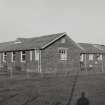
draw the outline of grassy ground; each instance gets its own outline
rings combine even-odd
[[[67,102],[69,98],[75,75],[71,76],[61,76],[55,77],[57,76],[52,77],[48,76],[44,77],[32,78],[29,79],[25,78],[20,79],[8,78],[4,79],[3,76],[0,81],[0,105],[55,105],[56,102],[60,102],[61,104],[62,105],[66,105]],[[71,105],[75,105],[75,104],[77,100],[80,96],[80,94],[83,90],[86,94],[86,97],[89,99],[91,104],[89,105],[105,105],[105,74],[90,74],[86,75],[86,74],[84,75],[80,75],[78,79],[77,83],[73,97]]]

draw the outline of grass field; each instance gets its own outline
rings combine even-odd
[[[25,79],[14,79],[9,78],[5,79],[1,78],[0,83],[0,105],[55,105],[56,102],[60,102],[61,104],[62,105],[66,105],[67,102],[69,98],[74,79],[75,76],[71,76],[61,76],[55,77],[57,76],[51,77],[45,77]],[[86,97],[89,99],[91,104],[89,105],[105,105],[105,74],[92,74],[86,75],[80,75],[78,78],[77,84],[75,89],[71,105],[75,105],[76,101],[80,96],[80,94],[83,90],[86,94]]]

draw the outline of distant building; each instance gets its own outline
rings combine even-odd
[[[82,48],[82,52],[80,54],[80,65],[81,71],[92,72],[104,72],[105,70],[105,46],[103,45],[93,44],[83,43],[79,43],[79,44]]]
[[[60,33],[56,34],[33,38],[19,38],[15,41],[3,43],[0,44],[0,64],[1,68],[4,67],[6,68],[7,66],[7,69],[12,68],[13,71],[17,69],[21,69],[23,71],[33,72],[46,73],[62,73],[66,72],[67,73],[72,71],[73,72],[79,70],[80,66],[80,59],[79,61],[80,55],[80,50],[81,50],[73,40],[68,37],[66,33]]]
[[[10,70],[14,71],[18,70],[23,71],[41,73],[70,73],[79,71],[92,72],[104,72],[105,68],[105,47],[101,45],[97,45],[82,43],[77,43],[72,40],[66,33],[56,33],[58,34],[53,34],[51,35],[38,37],[32,38],[18,38],[14,41],[2,43],[0,43],[0,68],[3,70]]]

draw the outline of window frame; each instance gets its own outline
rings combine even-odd
[[[67,61],[68,57],[68,52],[67,54],[68,50],[68,49],[63,47],[59,47],[61,48],[58,48],[59,58],[60,56],[60,61]]]
[[[103,60],[103,56],[104,55],[100,54],[99,55],[97,58],[98,61],[102,61]]]
[[[21,51],[21,62],[26,62],[26,51],[22,50],[24,51]],[[25,60],[23,60],[23,56],[25,56]],[[22,53],[25,52],[24,54]]]
[[[33,59],[33,52],[34,51],[30,50],[30,61],[34,60]]]
[[[35,56],[35,61],[39,61],[40,57],[40,51],[36,49],[34,50]]]
[[[80,54],[80,62],[83,62],[84,60],[84,54]]]
[[[88,55],[89,57],[89,61],[93,61],[94,57],[94,54],[90,54]]]
[[[11,55],[11,61],[14,62],[16,61],[16,52],[15,51],[11,52],[12,57]],[[14,53],[15,53],[15,54],[14,55]]]
[[[3,52],[3,62],[6,62],[7,54],[7,52]]]

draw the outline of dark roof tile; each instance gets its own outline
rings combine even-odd
[[[17,38],[16,40],[17,42],[20,41],[22,42],[20,43],[15,43],[15,41],[3,43],[0,44],[0,51],[7,51],[22,50],[36,49],[40,49],[44,46],[47,47],[45,46],[51,43],[49,42],[55,41],[58,37],[58,39],[64,36],[65,35],[67,34],[65,33],[56,33],[58,34],[54,34],[45,36],[30,38]]]
[[[84,50],[81,51],[84,53],[105,53],[105,51],[102,47],[101,45],[95,44],[83,43],[78,43]]]

